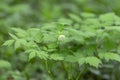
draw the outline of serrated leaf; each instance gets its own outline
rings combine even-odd
[[[34,49],[28,49],[24,52],[29,53],[37,51]]]
[[[45,32],[43,39],[44,42],[46,43],[55,42],[57,40],[55,36],[56,35],[52,33],[46,34]]]
[[[23,46],[23,47],[27,45],[27,41],[23,39],[17,39],[15,42],[14,47],[15,49],[19,48]]]
[[[116,31],[120,32],[120,26],[111,26],[104,28],[109,31]]]
[[[49,55],[44,51],[38,51],[37,53],[37,57],[39,57],[41,59],[47,60],[47,59]]]
[[[63,18],[59,19],[58,23],[64,25],[69,25],[73,22],[71,20]]]
[[[84,34],[86,35],[84,35],[86,38],[93,37],[97,34],[96,33],[90,32],[85,32]]]
[[[82,21],[80,17],[74,14],[69,14],[70,18],[74,20],[75,21],[80,23]]]
[[[10,69],[11,67],[11,65],[8,61],[4,60],[0,60],[0,65],[1,63],[0,68],[1,69]]]
[[[27,41],[25,39],[21,39],[19,40],[22,45],[27,45]]]
[[[22,29],[18,28],[12,28],[12,30],[18,33],[26,33],[26,31]]]
[[[115,53],[99,53],[99,57],[106,60],[106,61],[113,60],[120,62],[120,55],[119,55]]]
[[[95,14],[91,13],[84,12],[80,14],[83,18],[90,18],[95,17]]]
[[[114,20],[115,14],[113,13],[105,13],[107,14],[100,15],[99,19],[102,21],[113,21]]]
[[[84,36],[84,33],[75,29],[71,28],[66,28],[66,30],[68,30],[70,34],[77,36],[77,35],[80,36]]]
[[[87,57],[85,60],[86,63],[94,67],[98,68],[99,64],[103,63],[101,61],[101,60],[96,57]]]
[[[27,30],[27,35],[28,33],[29,37],[33,37],[32,38],[36,36],[40,31],[40,29],[35,28],[31,28]]]
[[[10,33],[9,34],[13,39],[17,40],[18,38],[14,35]]]
[[[2,45],[5,46],[11,46],[14,42],[14,40],[8,40]]]
[[[70,62],[77,62],[78,60],[78,58],[77,57],[72,55],[67,55],[69,56],[65,57],[65,61]]]
[[[81,65],[85,64],[85,58],[83,57],[84,58],[79,58],[78,61],[79,65]]]
[[[14,48],[17,49],[20,47],[21,47],[20,41],[19,40],[15,42]]]
[[[33,52],[29,53],[29,61],[34,58],[36,57],[36,52]]]
[[[34,40],[39,43],[40,43],[43,37],[43,34],[41,32],[37,32],[39,33],[35,35],[37,36],[34,36]]]
[[[33,41],[29,41],[31,42],[27,42],[27,44],[25,46],[28,48],[36,48],[37,46],[37,44]]]
[[[27,35],[26,31],[19,28],[13,28],[11,29],[17,33],[15,33],[18,37],[25,38],[26,34]]]
[[[64,57],[59,54],[52,54],[51,56],[50,54],[50,59],[55,60],[64,60]]]

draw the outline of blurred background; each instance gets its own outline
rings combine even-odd
[[[5,40],[9,39],[8,31],[9,32],[11,32],[10,28],[13,27],[17,28],[18,27],[24,29],[26,29],[32,27],[40,27],[43,23],[55,21],[58,19],[63,18],[67,18],[69,13],[72,13],[78,15],[83,12],[88,12],[93,13],[97,15],[109,12],[113,12],[119,16],[120,16],[120,0],[0,0],[0,45],[2,45],[3,44]],[[28,63],[28,58],[27,60],[26,55],[21,55],[24,53],[19,54],[19,51],[15,51],[12,47],[7,48],[3,47],[0,47],[0,80],[52,80],[50,76],[48,75],[42,62],[38,61],[39,62],[35,61],[34,63]],[[116,70],[115,73],[111,73],[113,69],[113,67],[112,65],[108,65],[108,68],[106,68],[98,70],[91,70],[91,72],[86,72],[83,76],[85,80],[109,80],[109,77],[112,76],[115,78],[110,80],[119,80],[119,76],[120,74],[116,74]],[[59,75],[59,77],[56,77],[56,80],[68,80],[64,78],[64,72],[60,71],[62,69],[58,68],[60,64],[56,62],[56,66],[51,65],[54,72],[56,70],[60,72],[58,73],[56,72],[57,75]],[[100,72],[104,73],[102,74],[104,75],[99,75]],[[117,62],[116,65],[117,67]]]

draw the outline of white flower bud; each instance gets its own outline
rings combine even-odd
[[[65,39],[65,35],[59,35],[58,38],[59,42],[60,41]]]

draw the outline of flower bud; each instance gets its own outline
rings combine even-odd
[[[65,35],[59,35],[58,38],[59,42],[60,41],[65,39]]]

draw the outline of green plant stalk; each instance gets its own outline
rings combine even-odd
[[[83,71],[80,71],[76,77],[76,79],[74,80],[79,80],[85,71],[86,72],[88,70],[86,65],[82,70]]]
[[[54,80],[54,76],[52,72],[51,72],[49,68],[48,63],[46,60],[45,63],[46,69],[48,73],[51,77],[53,80]]]
[[[64,70],[67,75],[67,79],[69,80],[73,80],[73,76],[70,74],[69,73],[69,68],[66,67],[64,63],[65,62],[62,62],[62,66]]]
[[[115,70],[115,80],[119,80],[120,68],[120,64],[116,62],[115,67],[116,67]],[[116,51],[118,54],[118,46],[120,46],[116,44]]]
[[[69,73],[68,67],[67,69],[64,63],[65,62],[62,62],[62,66],[64,70],[67,75],[68,80],[73,80],[72,74],[71,76]],[[58,49],[58,53],[60,53],[60,41],[57,41]]]

